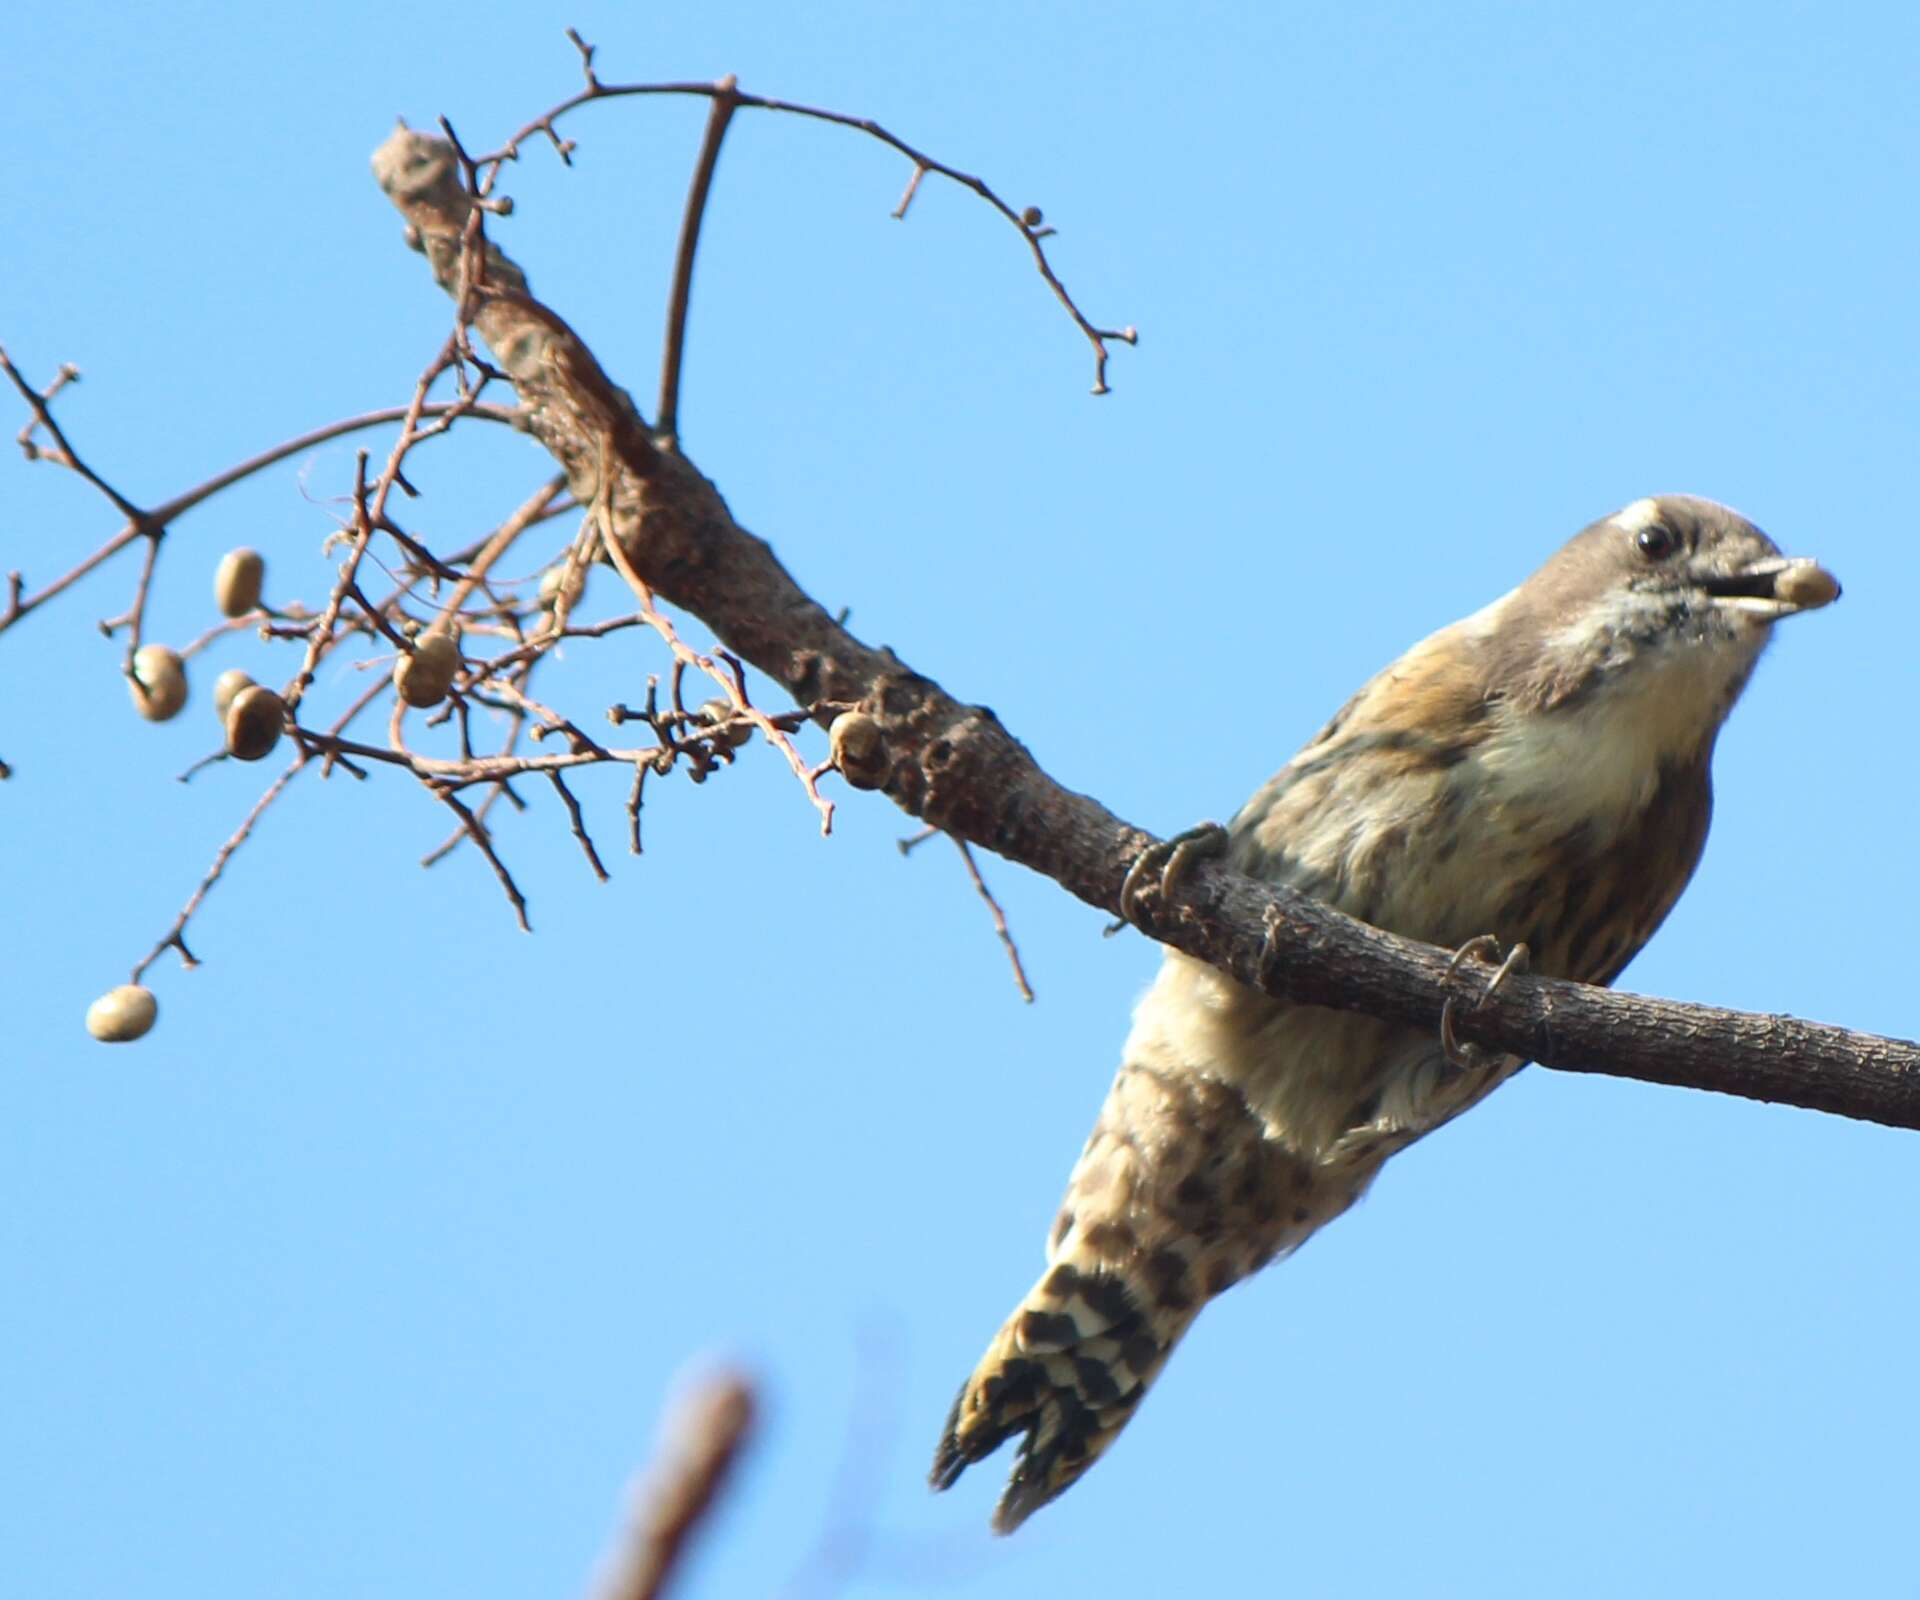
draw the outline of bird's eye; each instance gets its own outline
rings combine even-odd
[[[1664,560],[1673,553],[1677,545],[1676,535],[1663,525],[1655,524],[1639,531],[1636,536],[1636,542],[1642,554],[1648,559],[1654,561]]]

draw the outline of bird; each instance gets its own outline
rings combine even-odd
[[[1302,892],[1374,926],[1464,953],[1498,943],[1543,975],[1608,986],[1661,925],[1693,874],[1709,830],[1713,745],[1780,619],[1836,600],[1840,585],[1814,560],[1789,557],[1737,511],[1697,496],[1644,497],[1579,531],[1516,589],[1418,643],[1373,678],[1220,830],[1196,831],[1142,853],[1121,902],[1206,841],[1229,869]],[[1473,1106],[1526,1063],[1513,1056],[1462,1048],[1433,1031],[1270,997],[1172,948],[1136,1008],[1117,1072],[1047,1238],[1045,1270],[993,1339],[952,1406],[929,1476],[939,1491],[1017,1434],[1022,1437],[992,1526],[1005,1534],[1077,1481],[1117,1437],[1206,1301],[1298,1247],[1360,1199],[1389,1157]]]

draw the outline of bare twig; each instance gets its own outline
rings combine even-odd
[[[414,444],[444,431],[459,416],[511,426],[519,420],[513,409],[463,401],[423,403],[416,409],[412,404],[380,409],[330,423],[265,450],[188,489],[153,510],[154,517],[170,523],[189,510],[244,479],[300,453],[349,434],[398,421],[409,421],[410,427],[427,418],[433,425],[414,435]]]
[[[976,890],[988,908],[995,930],[1008,955],[1015,983],[1024,1000],[1031,1004],[1035,997],[1025,972],[1019,952],[1002,909],[984,881],[969,845],[963,840],[954,840]]]
[[[146,545],[132,603],[126,612],[114,619],[103,619],[98,625],[103,635],[110,636],[123,625],[129,630],[123,661],[123,673],[143,699],[147,691],[135,674],[134,660],[141,646],[146,606],[157,564],[163,529],[148,527],[142,530]]]
[[[16,368],[4,349],[0,346],[0,368],[26,402],[33,416],[16,438],[28,460],[45,459],[75,472],[108,499],[130,523],[140,525],[142,531],[149,531],[150,514],[134,504],[84,462],[65,435],[49,403],[67,384],[79,381],[79,369],[67,364],[44,391],[35,389]],[[43,429],[51,442],[51,447],[40,445],[33,435]]]
[[[1109,393],[1106,377],[1110,341],[1136,345],[1139,336],[1133,327],[1102,328],[1085,315],[1052,266],[1043,242],[1054,230],[1040,226],[1036,208],[1014,208],[981,178],[944,163],[911,145],[874,120],[774,98],[741,92],[731,75],[716,82],[671,82],[612,85],[601,82],[590,69],[591,47],[570,30],[568,35],[589,60],[586,88],[521,127],[499,150],[475,159],[476,168],[491,173],[507,160],[518,160],[520,145],[537,133],[545,136],[566,162],[575,146],[559,138],[555,124],[575,109],[594,102],[624,97],[681,96],[701,97],[734,109],[756,109],[814,120],[860,132],[892,148],[914,165],[906,192],[892,214],[903,220],[925,174],[934,173],[974,192],[1019,231],[1043,280],[1093,349],[1095,357],[1094,395]]]
[[[570,821],[571,832],[579,843],[594,874],[604,884],[610,877],[601,861],[585,826],[578,803],[558,770],[549,770],[547,777],[565,805]]]
[[[626,809],[629,820],[630,854],[637,856],[643,854],[640,814],[644,804],[644,784],[648,773],[654,769],[650,762],[635,762],[634,774]]]
[[[963,839],[953,838],[977,893],[988,907],[995,930],[1009,956],[1017,988],[1026,1002],[1033,1003],[1035,996],[1026,976],[1022,961],[1002,909],[985,883],[970,846]],[[922,844],[942,833],[938,827],[930,826],[896,840],[896,845],[903,857],[908,856]]]
[[[610,503],[603,494],[595,513],[601,519],[602,541],[612,562],[635,595],[641,615],[673,652],[677,668],[694,667],[710,676],[725,691],[737,714],[747,717],[785,757],[821,816],[821,835],[831,835],[834,804],[819,792],[817,780],[824,768],[808,767],[782,725],[753,705],[748,696],[740,658],[724,651],[718,653],[728,669],[723,671],[713,658],[694,651],[681,640],[673,623],[655,605],[652,590],[635,569],[628,553],[613,535]],[[614,480],[610,455],[604,448],[600,482],[609,490]],[[676,710],[685,711],[679,704],[679,679],[676,671],[672,689]]]
[[[709,114],[682,219],[667,317],[658,406],[654,420],[656,432],[669,446],[677,441],[679,388],[694,261],[711,184],[721,145],[736,107],[737,78],[729,73],[715,84]]]
[[[371,412],[325,425],[268,449],[176,495],[147,513],[135,509],[126,526],[65,574],[30,595],[26,594],[18,573],[12,574],[12,591],[5,609],[0,609],[0,633],[65,590],[147,533],[150,526],[165,528],[187,512],[227,488],[294,455],[350,433],[404,419],[412,408],[396,407]],[[475,404],[464,408],[466,414],[497,423],[512,423],[516,418],[510,409]],[[60,447],[65,456],[34,447],[32,456],[72,467],[77,459],[63,442]],[[123,497],[82,471],[123,514],[127,514]],[[423,416],[446,419],[455,407],[447,403],[422,406]],[[52,418],[46,404],[62,385],[58,380],[43,396],[34,416]],[[25,383],[8,361],[4,367],[19,389]],[[71,367],[62,372],[77,375]]]
[[[1116,912],[1125,875],[1151,837],[1054,781],[987,711],[962,705],[892,655],[856,640],[794,582],[764,542],[737,526],[711,485],[678,455],[662,455],[586,346],[553,312],[521,292],[490,299],[475,322],[494,351],[511,350],[528,429],[567,469],[576,497],[595,501],[608,524],[607,540],[643,586],[703,619],[723,641],[825,722],[835,706],[857,706],[871,719],[881,749],[873,780],[911,815],[1045,874],[1093,906]],[[1553,1065],[1714,1089],[1920,1128],[1920,1045],[1799,1022],[1656,1002],[1517,973],[1459,1023],[1467,1042]],[[1370,928],[1305,897],[1202,864],[1174,908],[1149,903],[1141,924],[1150,935],[1282,999],[1354,1010],[1432,1031],[1449,994],[1449,952]],[[384,183],[446,281],[446,249],[431,238],[465,226],[465,201],[419,135],[398,135],[375,161]]]
[[[168,948],[178,949],[184,967],[191,968],[199,964],[184,941],[185,930],[211,890],[220,879],[233,855],[247,842],[261,818],[304,766],[306,757],[302,756],[296,760],[267,787],[235,831],[220,847],[209,868],[167,932],[133,968],[130,981],[137,984],[148,969]]]
[[[509,871],[495,849],[487,830],[451,789],[441,786],[430,786],[439,799],[455,812],[469,836],[488,861],[508,898],[521,931],[531,933],[526,901]]]

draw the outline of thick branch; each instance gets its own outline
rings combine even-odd
[[[730,648],[779,682],[822,724],[855,707],[878,725],[880,753],[848,781],[884,791],[911,815],[1044,874],[1093,906],[1114,912],[1128,866],[1152,838],[1050,778],[987,709],[963,705],[893,656],[856,640],[797,586],[766,543],[735,524],[715,488],[644,423],[628,398],[562,320],[532,297],[522,273],[489,245],[472,317],[527,406],[526,426],[565,468],[576,500],[605,505],[624,554],[649,587],[703,619]],[[1452,969],[1451,953],[1371,928],[1295,893],[1203,866],[1175,908],[1152,904],[1140,924],[1149,934],[1280,998],[1359,1011],[1436,1030],[1444,1001],[1455,998],[1458,1037],[1552,1066],[1725,1092],[1920,1129],[1920,1046],[1786,1018],[1718,1011],[1515,974],[1484,1001],[1485,971]],[[450,294],[461,292],[462,237],[474,219],[450,146],[402,128],[375,156],[375,172]]]

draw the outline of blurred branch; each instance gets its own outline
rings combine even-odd
[[[882,790],[912,816],[1045,874],[1091,905],[1118,913],[1126,871],[1153,838],[1052,779],[985,708],[965,706],[886,650],[861,643],[799,587],[764,542],[736,524],[716,490],[684,457],[663,446],[568,324],[529,292],[523,273],[489,244],[486,281],[477,285],[461,263],[478,226],[478,198],[461,181],[472,169],[449,144],[402,128],[374,156],[375,173],[447,290],[460,297],[521,398],[526,428],[560,463],[576,499],[599,508],[617,560],[648,588],[703,619],[732,650],[780,683],[822,726],[857,713],[868,745],[850,785]],[[1920,1128],[1920,1045],[1803,1022],[1651,1000],[1517,973],[1491,994],[1446,951],[1369,927],[1301,895],[1204,865],[1175,906],[1149,896],[1138,923],[1149,934],[1281,999],[1349,1009],[1436,1031],[1450,998],[1460,1039],[1551,1065],[1737,1094]]]
[[[657,1600],[667,1587],[693,1533],[710,1512],[751,1433],[756,1407],[754,1387],[742,1374],[724,1373],[698,1383],[674,1405],[664,1425],[654,1462],[633,1490],[630,1514],[597,1592],[599,1600]]]

